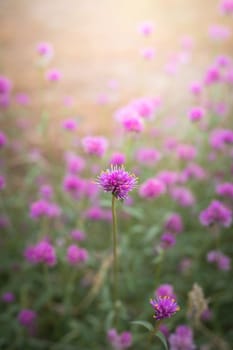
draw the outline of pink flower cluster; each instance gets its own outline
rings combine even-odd
[[[221,196],[227,197],[228,198],[233,199],[233,183],[227,182],[219,184],[216,187],[216,192]]]
[[[231,266],[231,260],[228,256],[224,255],[221,251],[215,250],[216,251],[212,251],[208,252],[207,257],[207,261],[211,263],[215,263],[216,264],[218,269],[223,271],[227,271],[230,270]]]
[[[224,227],[228,227],[231,225],[232,221],[232,214],[231,210],[219,201],[215,200],[213,200],[207,208],[200,213],[199,217],[200,221],[203,226],[209,226],[215,224],[217,224]]]
[[[163,182],[160,180],[156,178],[152,178],[148,179],[140,186],[139,191],[139,195],[144,198],[150,199],[154,199],[158,197],[166,192],[166,188]]]
[[[193,333],[191,328],[185,325],[181,325],[177,327],[175,333],[174,333],[169,336],[169,340],[170,350],[192,350],[196,349],[196,347],[193,341]]]
[[[170,215],[169,216],[165,222],[165,229],[175,234],[178,234],[182,232],[183,230],[183,223],[182,218],[178,213],[174,213]]]
[[[210,135],[209,142],[213,149],[218,150],[222,150],[228,145],[232,145],[233,143],[233,131],[229,129],[215,129]]]
[[[31,218],[36,219],[43,217],[54,218],[59,217],[61,214],[61,208],[56,204],[49,201],[45,199],[40,199],[30,204],[30,214]]]
[[[26,249],[24,252],[24,256],[26,260],[33,264],[43,263],[51,267],[55,265],[56,263],[56,253],[55,249],[52,245],[52,244],[45,240],[42,240],[36,244],[28,247]]]
[[[176,299],[176,296],[174,292],[174,287],[170,284],[162,284],[156,289],[155,294],[156,297],[161,297],[168,296],[172,298]]]
[[[107,333],[107,338],[109,342],[112,346],[114,350],[121,350],[129,348],[132,344],[132,340],[133,341],[131,332],[127,331],[125,331],[120,334],[118,333],[116,329],[109,329]]]
[[[67,250],[67,255],[66,255],[68,263],[71,265],[76,265],[81,263],[85,263],[88,259],[89,256],[87,250],[83,248],[81,248],[73,244],[69,246]]]

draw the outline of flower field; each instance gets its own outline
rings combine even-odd
[[[120,81],[113,75],[95,97],[87,96],[88,104],[74,94],[66,94],[65,83],[67,78],[56,64],[56,46],[48,40],[32,43],[31,61],[27,68],[35,78],[35,88],[20,90],[10,69],[5,71],[0,64],[0,307],[0,349],[15,350],[76,350],[131,350],[231,350],[233,342],[232,317],[233,303],[232,296],[233,142],[233,47],[226,43],[232,35],[233,0],[222,0],[214,5],[216,15],[224,24],[212,24],[208,30],[208,44],[202,53],[195,48],[195,33],[183,33],[176,51],[164,61],[160,70],[152,65],[159,55],[159,41],[156,47],[156,22],[144,18],[131,32],[133,40],[138,40],[138,63],[137,75],[140,80],[140,93],[130,91],[128,81],[130,74]],[[152,85],[148,93],[148,84],[157,77],[163,78],[156,88]],[[90,114],[95,104],[95,116]],[[88,74],[88,63],[84,75]]]

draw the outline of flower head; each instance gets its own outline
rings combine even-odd
[[[127,198],[128,193],[134,189],[136,185],[137,181],[137,179],[134,174],[130,174],[129,172],[125,171],[124,167],[111,166],[111,169],[107,169],[106,171],[102,172],[98,178],[97,183],[105,192],[110,192],[118,199],[119,199],[123,200]]]
[[[155,299],[151,299],[150,303],[154,309],[155,313],[155,314],[153,317],[157,320],[161,320],[165,318],[169,318],[175,314],[176,312],[180,310],[180,308],[177,303],[175,299],[169,296],[160,296]]]

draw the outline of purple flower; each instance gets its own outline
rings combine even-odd
[[[213,200],[207,208],[200,213],[199,218],[200,221],[203,226],[209,226],[213,224],[218,224],[224,227],[228,227],[231,225],[232,219],[232,213],[230,209],[229,209],[219,201],[215,200]]]
[[[119,167],[114,167],[112,166],[110,170],[108,168],[106,171],[102,172],[98,178],[96,183],[106,192],[110,192],[118,199],[119,199],[123,200],[127,198],[129,192],[133,190],[136,186],[137,182],[137,178],[132,174],[128,173],[130,172],[125,171],[124,167],[118,168]]]
[[[125,130],[125,131],[138,133],[143,131],[144,127],[144,123],[141,117],[139,117],[132,109],[132,113],[125,116],[124,117],[121,121],[122,124]]]
[[[17,95],[16,93],[15,99],[18,104],[22,106],[26,106],[29,105],[30,101],[30,100],[29,96],[25,93],[18,93]]]
[[[186,144],[181,144],[179,145],[178,145],[176,150],[177,152],[178,157],[183,160],[189,161],[194,159],[196,157],[197,153],[196,148],[194,146]]]
[[[54,247],[48,242],[44,240],[43,240],[34,245],[35,246],[30,246],[25,250],[24,255],[27,260],[31,263],[36,264],[40,263],[44,263],[49,266],[54,266],[56,263],[56,253]]]
[[[40,42],[37,46],[37,48],[36,48],[39,55],[47,58],[52,58],[52,57],[54,53],[54,52],[53,48],[51,44],[46,42]]]
[[[15,295],[11,292],[6,292],[2,294],[1,299],[3,302],[7,303],[11,303],[15,301]]]
[[[71,236],[74,240],[81,241],[85,240],[86,236],[84,232],[79,230],[75,230],[77,229],[73,230],[70,233]]]
[[[228,256],[224,255],[221,251],[215,250],[216,251],[212,251],[208,252],[207,257],[207,261],[211,263],[215,263],[217,266],[219,270],[226,271],[230,270],[231,266],[231,260]]]
[[[74,154],[75,153],[67,153],[65,157],[66,162],[67,166],[67,170],[71,173],[73,174],[81,172],[85,167],[85,162],[83,158]]]
[[[232,14],[233,12],[233,0],[222,0],[220,4],[220,9],[222,13],[227,14]]]
[[[180,206],[185,207],[191,206],[194,205],[195,201],[195,199],[192,192],[187,188],[183,187],[174,187],[171,191],[171,196]]]
[[[75,198],[79,198],[83,195],[84,191],[84,188],[85,184],[84,180],[72,174],[67,174],[69,175],[66,175],[63,181],[63,187],[65,191],[69,193]]]
[[[36,325],[37,314],[34,310],[28,309],[24,309],[19,312],[17,317],[18,321],[22,326],[26,328],[28,332],[32,335],[35,333],[35,329]]]
[[[50,202],[44,199],[41,199],[30,204],[30,214],[31,218],[36,219],[42,217],[54,218],[60,216],[61,214],[61,210],[59,206],[57,204],[53,203]]]
[[[190,91],[193,95],[198,96],[201,94],[202,90],[202,84],[200,82],[194,81],[196,82],[191,83],[190,87]]]
[[[62,127],[67,130],[71,131],[75,131],[77,128],[77,123],[75,119],[73,118],[69,118],[65,119],[62,123]]]
[[[175,245],[176,241],[176,237],[171,233],[168,232],[164,233],[163,234],[161,237],[161,246],[163,249],[167,249],[170,248]]]
[[[66,256],[69,263],[69,264],[74,265],[82,263],[87,261],[88,257],[88,253],[86,249],[82,248],[79,247],[73,244],[69,246],[67,250],[67,254]]]
[[[140,24],[138,28],[139,32],[140,33],[145,36],[149,36],[154,30],[154,24],[150,21],[145,21]]]
[[[233,183],[227,182],[226,183],[218,184],[216,188],[216,190],[217,194],[233,199]]]
[[[165,296],[161,297],[157,297],[156,299],[151,299],[150,303],[152,306],[155,312],[155,314],[153,317],[157,320],[161,320],[165,318],[169,318],[175,314],[176,312],[180,310],[180,308],[177,303],[175,299],[169,296]]]
[[[223,150],[226,145],[228,145],[233,144],[233,131],[229,129],[215,129],[210,135],[209,141],[212,148],[218,150]]]
[[[169,231],[173,233],[181,233],[183,230],[183,223],[182,218],[178,213],[174,213],[170,215],[165,222],[165,228]]]
[[[173,350],[193,350],[196,348],[194,343],[193,342],[193,334],[191,328],[185,325],[181,325],[177,327],[175,333],[171,334],[169,338],[170,349]]]
[[[12,84],[10,80],[6,77],[4,76],[0,76],[0,95],[9,95],[10,92],[12,88]]]
[[[155,165],[161,157],[160,153],[155,149],[151,148],[141,148],[141,149],[137,151],[136,156],[137,161],[140,163],[149,167],[151,167]]]
[[[132,344],[132,336],[131,332],[127,331],[125,331],[120,334],[117,333],[116,329],[109,329],[107,333],[107,338],[110,343],[115,350],[121,350],[129,348]]]

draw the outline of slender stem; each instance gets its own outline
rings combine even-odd
[[[115,315],[114,316],[115,327],[117,326],[118,318],[118,307],[117,303],[118,297],[118,265],[117,246],[117,221],[116,212],[115,201],[115,197],[116,196],[112,195],[112,230],[113,250],[113,299]]]

